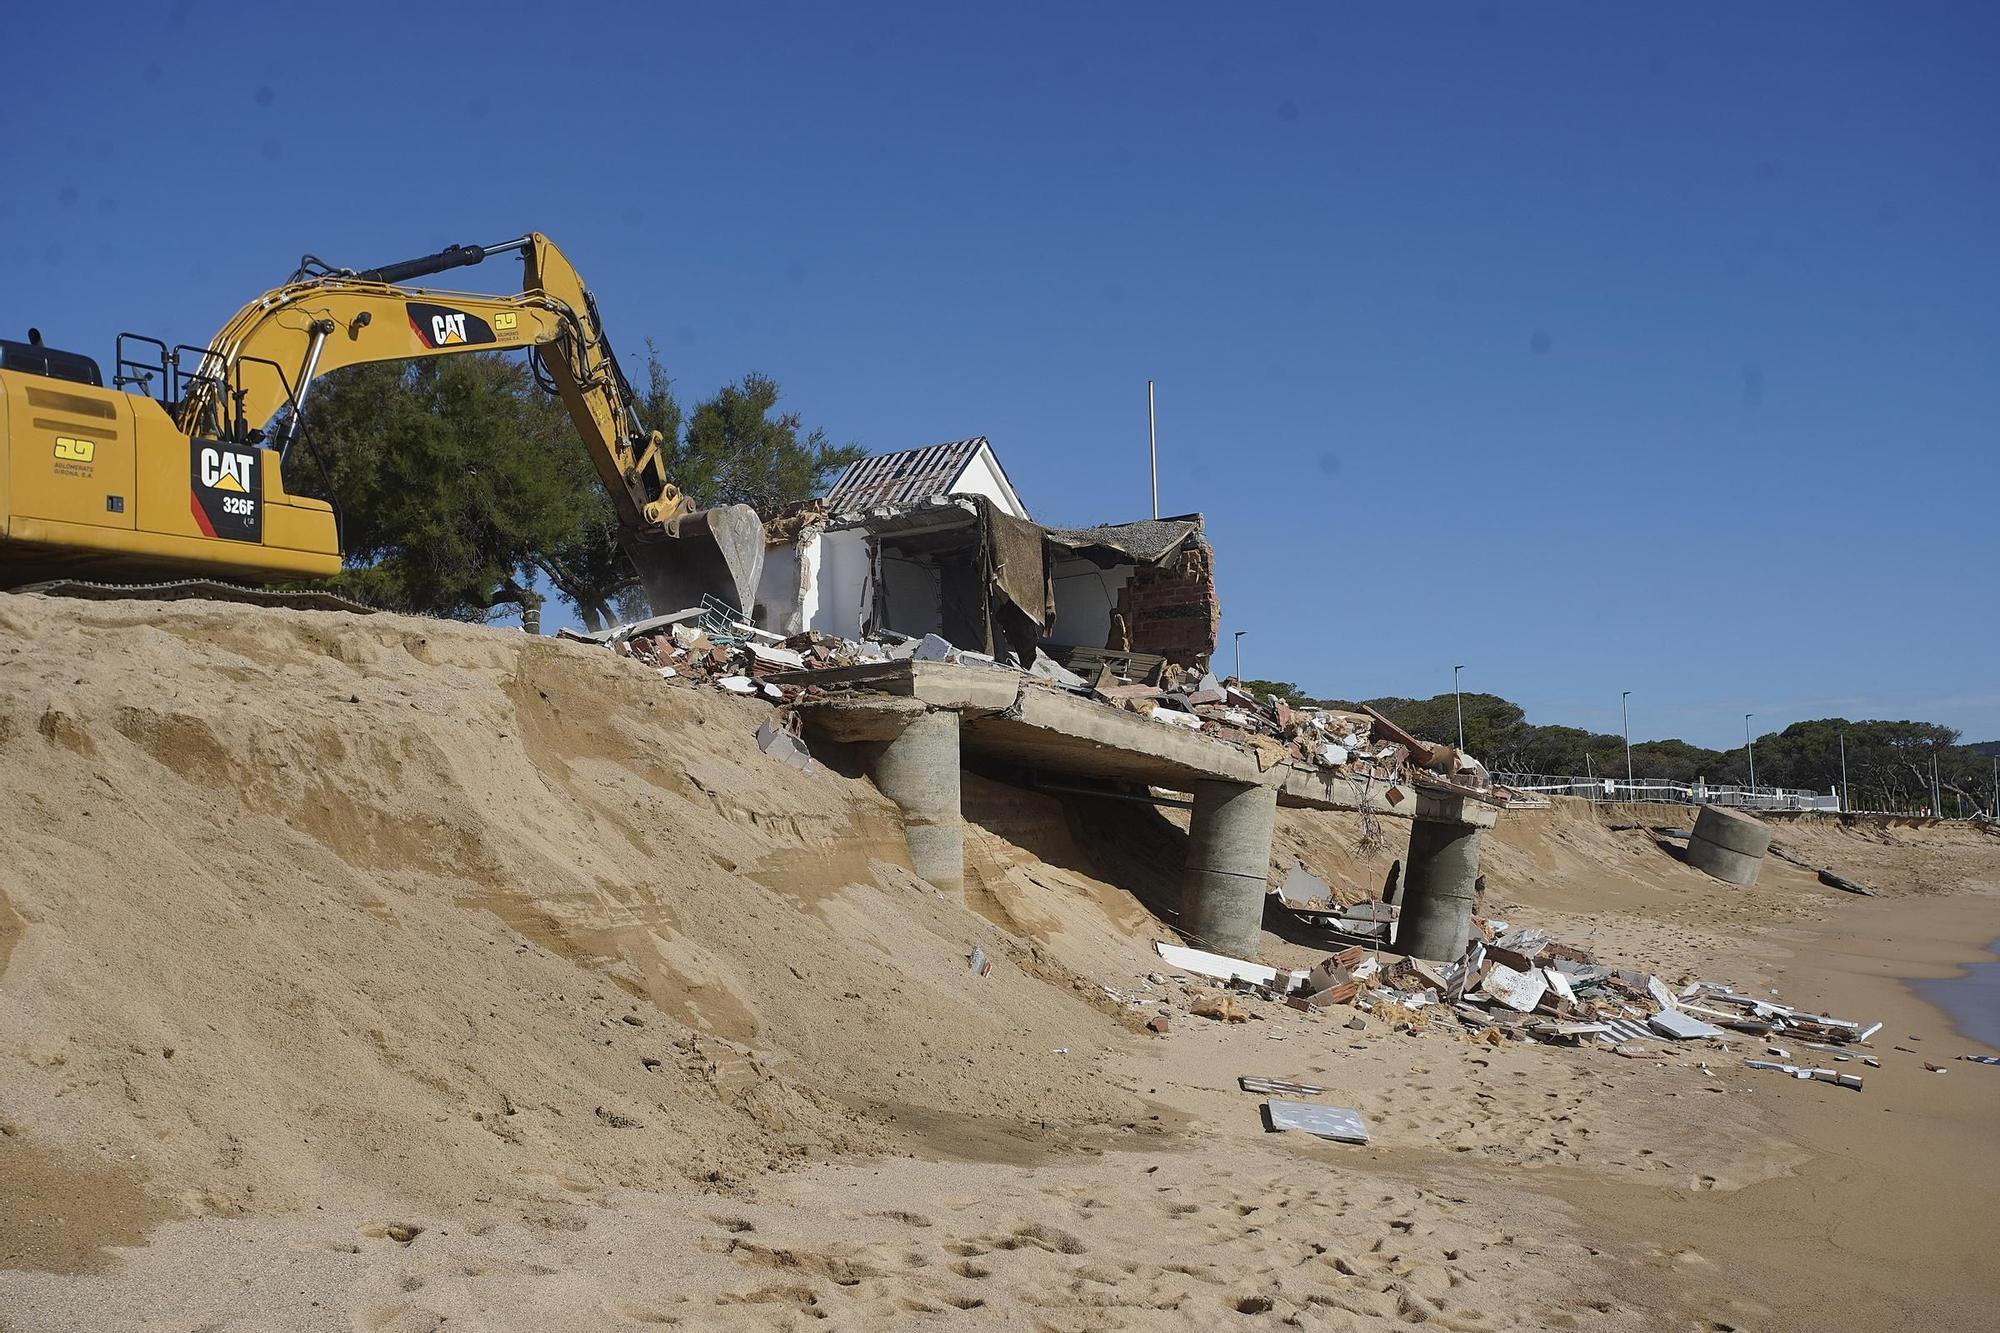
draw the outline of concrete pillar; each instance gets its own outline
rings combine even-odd
[[[959,721],[956,711],[938,710],[915,714],[897,736],[875,746],[869,768],[876,786],[901,809],[912,866],[923,879],[940,889],[958,893],[963,885],[963,830],[961,804]]]
[[[1276,788],[1207,779],[1194,783],[1192,815],[1182,878],[1180,931],[1194,947],[1247,959],[1256,957],[1266,894],[1277,803]]]
[[[1770,827],[1754,817],[1718,806],[1708,805],[1702,808],[1696,817],[1686,852],[1687,863],[1725,882],[1742,886],[1754,885],[1771,841]]]
[[[1403,900],[1395,937],[1396,952],[1432,961],[1449,962],[1461,958],[1467,946],[1476,897],[1481,832],[1496,821],[1497,809],[1461,796],[1440,795],[1420,789],[1403,876]]]

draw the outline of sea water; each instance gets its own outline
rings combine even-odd
[[[1946,1011],[1959,1033],[1988,1047],[2000,1049],[2000,961],[1970,964],[1963,976],[1946,979],[1927,979],[1914,982],[1915,989],[1921,997]],[[1989,946],[1989,951],[2000,956],[2000,940]]]

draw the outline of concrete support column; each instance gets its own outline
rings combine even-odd
[[[875,785],[901,809],[912,866],[918,875],[939,889],[960,892],[963,884],[963,830],[961,802],[959,717],[955,711],[937,710],[916,714],[895,738],[876,744],[869,767]]]
[[[1713,805],[1704,805],[1695,819],[1685,855],[1688,863],[1725,882],[1741,886],[1755,885],[1772,838],[1770,828],[1754,816]]]
[[[1395,937],[1396,952],[1432,961],[1455,961],[1463,955],[1470,933],[1479,876],[1480,833],[1495,822],[1497,809],[1457,796],[1440,796],[1420,790],[1404,869],[1402,906]]]
[[[1198,781],[1194,784],[1192,816],[1182,879],[1180,929],[1192,946],[1253,960],[1256,955],[1266,894],[1277,803],[1276,788],[1224,781]]]

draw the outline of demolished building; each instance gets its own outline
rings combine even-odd
[[[1085,528],[1053,528],[1034,523],[983,437],[859,461],[822,499],[791,508],[765,525],[770,551],[750,614],[712,602],[588,636],[660,672],[780,705],[785,720],[760,729],[759,746],[795,767],[812,763],[807,743],[839,747],[901,811],[913,870],[943,892],[961,891],[965,869],[959,777],[968,757],[1050,790],[1189,809],[1178,927],[1191,944],[1254,956],[1268,897],[1267,871],[1278,805],[1338,808],[1411,819],[1401,920],[1418,952],[1435,961],[1457,958],[1473,914],[1480,838],[1503,804],[1476,765],[1453,747],[1420,741],[1372,711],[1360,714],[1257,697],[1207,671],[1220,624],[1212,555],[1199,514]]]
[[[1220,622],[1213,558],[1200,513],[1083,528],[1051,528],[1033,522],[985,437],[862,459],[844,472],[824,498],[773,520],[752,623],[784,636],[813,631],[845,639],[937,635],[957,647],[1019,664],[1032,663],[1037,650],[1081,671],[1108,663],[1132,679],[1155,675],[1167,663],[1203,671],[1214,651]]]

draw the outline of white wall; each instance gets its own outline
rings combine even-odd
[[[767,547],[756,594],[757,607],[762,609],[762,615],[757,614],[757,608],[749,608],[754,623],[763,628],[782,635],[796,634],[804,625],[800,605],[800,546],[790,543]]]
[[[952,494],[975,494],[983,496],[994,502],[1001,511],[1025,519],[1029,517],[1024,504],[1010,492],[1010,488],[1001,476],[988,446],[978,450],[961,477],[952,487]]]
[[[1134,566],[1123,565],[1103,570],[1090,561],[1077,557],[1057,558],[1052,571],[1057,609],[1056,620],[1048,636],[1052,642],[1075,646],[1104,647],[1109,633],[1111,618],[1120,591],[1133,574]]]
[[[816,577],[802,597],[804,625],[821,632],[852,640],[860,640],[869,592],[869,557],[866,534],[859,530],[827,531],[817,538],[818,555]]]

